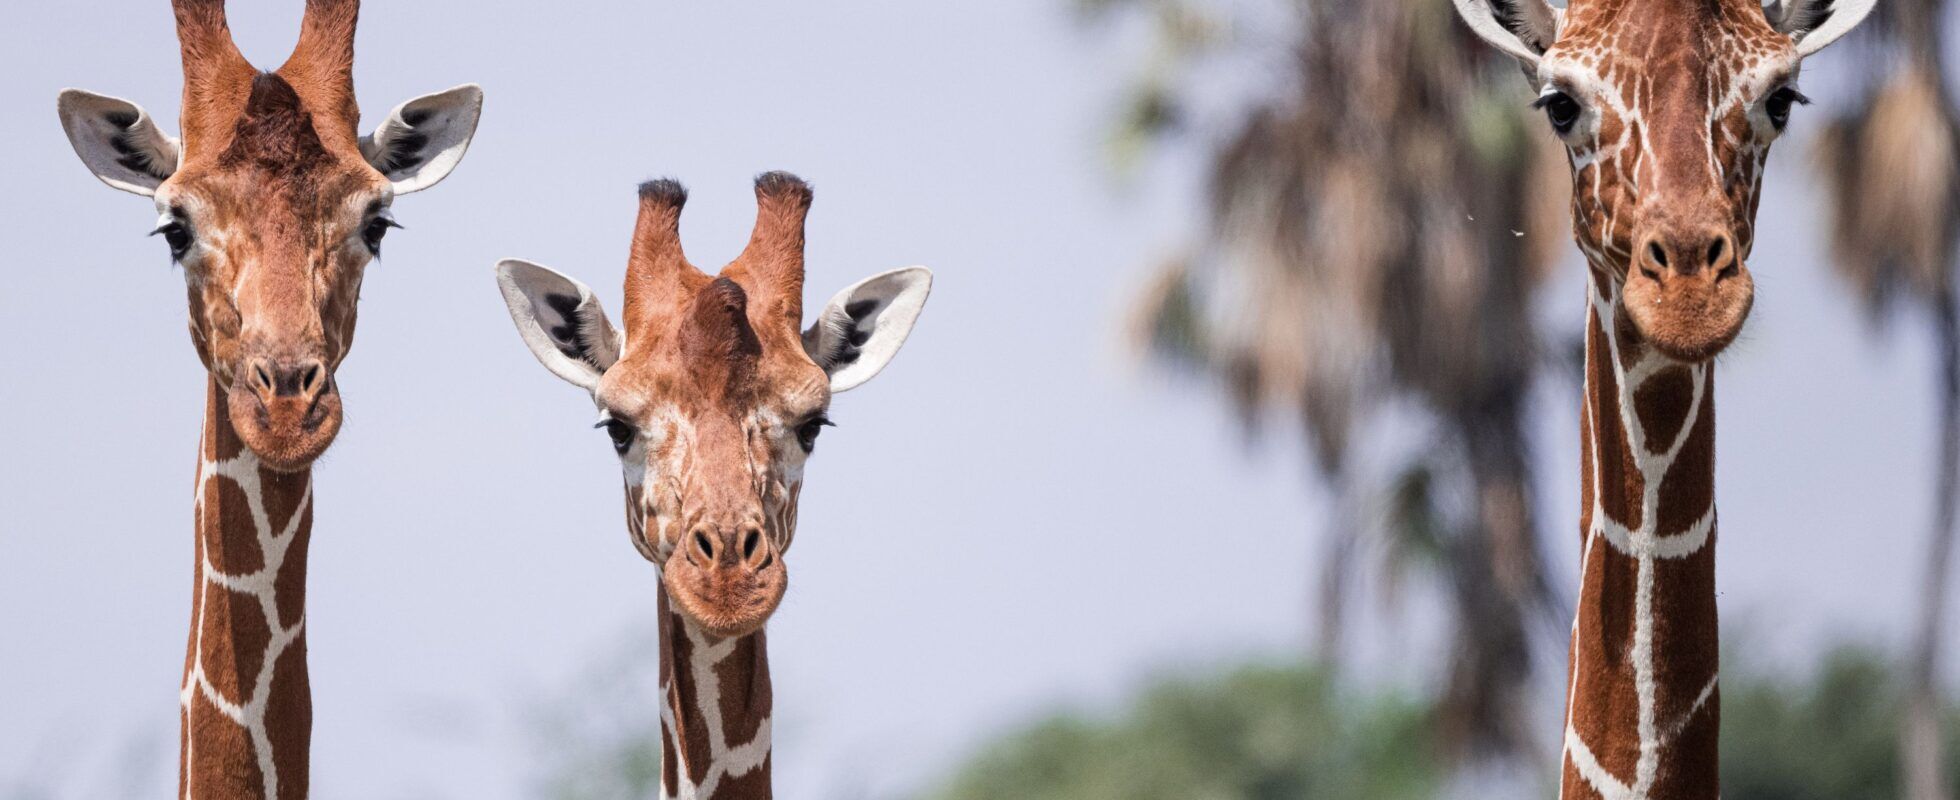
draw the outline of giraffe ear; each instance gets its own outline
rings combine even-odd
[[[66,89],[59,94],[58,111],[61,122],[75,151],[89,169],[108,186],[144,196],[152,196],[160,184],[169,178],[179,166],[180,151],[178,141],[164,133],[141,107],[129,101],[76,89]]]
[[[497,264],[497,280],[518,331],[535,356],[547,369],[565,380],[590,391],[595,389],[602,374],[618,360],[621,336],[608,319],[599,302],[586,285],[553,270],[524,260],[508,259]]]
[[[1876,4],[1876,0],[1773,0],[1764,10],[1771,24],[1779,31],[1791,36],[1795,41],[1799,57],[1806,57],[1822,49],[1849,32],[1865,19]]]
[[[931,289],[932,273],[924,267],[909,267],[876,275],[852,285],[834,296],[801,338],[807,355],[830,376],[832,392],[841,392],[859,386],[879,373],[894,357],[909,335]]]
[[[1528,71],[1535,72],[1540,56],[1556,41],[1562,18],[1562,12],[1544,0],[1453,0],[1457,12],[1480,38],[1523,62]]]
[[[428,189],[445,178],[463,158],[476,130],[483,102],[483,91],[474,84],[465,84],[442,92],[421,96],[396,106],[373,133],[360,138],[362,155],[393,184],[397,195]]]

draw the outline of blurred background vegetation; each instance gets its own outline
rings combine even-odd
[[[1386,800],[1436,797],[1446,780],[1435,754],[1442,745],[1435,700],[1390,693],[1374,694],[1342,687],[1329,670],[1305,665],[1259,665],[1219,677],[1165,680],[1148,690],[1134,704],[1111,715],[1062,713],[992,743],[932,797],[941,800],[1250,799]],[[1815,675],[1798,678],[1728,670],[1724,684],[1722,795],[1729,800],[1876,800],[1899,797],[1896,728],[1902,685],[1883,654],[1847,647],[1826,654]],[[1960,730],[1960,714],[1940,718],[1949,740]],[[1960,764],[1960,748],[1943,753],[1949,769]],[[1555,797],[1550,787],[1530,796]]]
[[[1440,699],[1403,691],[1367,688],[1324,666],[1303,661],[1248,664],[1222,673],[1159,678],[1132,699],[1112,709],[1060,711],[1005,733],[981,749],[942,784],[919,794],[925,800],[1404,800],[1452,796]],[[1866,646],[1842,646],[1791,673],[1729,654],[1724,674],[1722,792],[1727,800],[1885,800],[1902,796],[1898,728],[1907,685],[1892,657]],[[554,767],[534,787],[539,796],[571,800],[652,796],[658,777],[657,727],[644,711],[644,659],[653,653],[652,639],[644,636],[605,660],[539,720],[539,745]],[[1960,713],[1942,712],[1937,716],[1947,744],[1941,756],[1947,775],[1960,773]],[[785,788],[785,796],[863,797],[853,792]],[[1557,791],[1547,783],[1506,797],[1554,797]]]

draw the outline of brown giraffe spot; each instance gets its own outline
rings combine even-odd
[[[1620,394],[1615,373],[1604,360],[1588,359],[1588,382],[1592,396],[1589,401],[1597,435],[1590,443],[1597,448],[1598,504],[1609,519],[1635,529],[1642,523],[1641,497],[1644,490],[1644,480],[1634,463],[1634,458],[1621,417]],[[1595,315],[1590,324],[1603,347],[1605,335]],[[1584,498],[1583,503],[1590,504],[1593,498]]]
[[[306,498],[310,479],[306,473],[278,472],[261,466],[258,470],[266,514],[271,528],[267,533],[276,536],[284,532],[292,517]]]
[[[712,754],[706,721],[699,704],[700,689],[695,680],[692,667],[693,642],[682,628],[685,624],[677,614],[669,614],[668,646],[672,651],[671,692],[676,730],[674,735],[680,742],[688,782],[698,785],[705,779]]]
[[[301,517],[285,552],[284,560],[274,582],[274,598],[279,610],[281,627],[290,628],[299,624],[304,617],[307,567],[312,521],[312,506],[309,501],[299,512]]]
[[[200,693],[194,693],[187,717],[186,736],[193,744],[188,755],[187,776],[196,797],[241,798],[260,797],[264,790],[263,777],[255,756],[255,750],[246,729],[224,715]]]
[[[1576,769],[1568,763],[1565,767],[1559,797],[1563,800],[1604,800],[1603,796],[1592,788],[1579,774]]]
[[[216,568],[229,575],[246,575],[263,568],[264,563],[249,499],[237,482],[221,475],[214,475],[205,487],[205,499],[200,537],[205,543],[206,556]]]
[[[1712,800],[1720,795],[1714,790],[1719,784],[1718,738],[1720,715],[1718,687],[1707,700],[1705,707],[1687,720],[1668,750],[1671,757],[1662,760],[1653,795],[1658,798],[1683,798],[1687,800]]]
[[[1672,444],[1686,421],[1693,398],[1693,376],[1685,365],[1663,368],[1634,390],[1633,397],[1635,411],[1646,436],[1646,449],[1651,453],[1665,453]]]
[[[202,621],[201,660],[206,677],[219,696],[231,703],[241,704],[249,699],[265,656],[265,649],[270,640],[270,631],[260,605],[256,598],[213,584],[207,587]]]
[[[1638,719],[1638,697],[1633,684],[1632,652],[1634,627],[1633,623],[1637,562],[1615,551],[1604,539],[1594,542],[1583,578],[1583,592],[1576,620],[1577,651],[1574,663],[1574,696],[1588,700],[1572,707],[1572,726],[1592,750],[1597,761],[1611,773],[1621,776],[1631,775],[1638,757],[1637,741],[1606,735],[1610,732],[1635,729]]]
[[[1595,440],[1594,430],[1597,424],[1594,418],[1594,404],[1589,401],[1582,403],[1580,425],[1581,429],[1579,443],[1581,467],[1581,487],[1579,532],[1581,536],[1582,572],[1585,568],[1584,548],[1590,537],[1593,523],[1594,463],[1591,442]],[[1588,330],[1588,340],[1591,334]]]
[[[1661,494],[1666,500],[1658,509],[1656,531],[1662,537],[1684,532],[1711,510],[1714,503],[1714,407],[1711,374],[1703,395],[1700,412],[1680,451],[1663,478],[1660,489]]]
[[[306,799],[310,780],[308,752],[311,726],[310,681],[306,665],[306,638],[303,630],[280,656],[276,664],[267,702],[266,726],[280,783],[279,798]]]
[[[1715,593],[1713,540],[1697,554],[1681,559],[1656,559],[1655,564],[1654,630],[1657,689],[1657,719],[1663,723],[1684,718],[1700,693],[1718,670],[1719,642]]]
[[[764,634],[759,631],[738,641],[733,652],[713,667],[719,681],[720,705],[726,744],[731,747],[739,746],[755,739],[761,724],[770,715],[772,700]]]
[[[679,783],[677,763],[678,755],[673,746],[671,739],[666,735],[667,731],[663,729],[660,736],[662,759],[661,779],[665,797],[677,797],[679,793]],[[674,698],[663,698],[662,702],[674,703]]]
[[[771,784],[771,756],[766,756],[762,764],[755,769],[742,775],[725,777],[720,781],[714,794],[714,800],[768,800],[772,797]]]

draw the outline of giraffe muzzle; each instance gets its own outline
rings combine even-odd
[[[331,369],[318,358],[246,358],[233,380],[227,397],[232,425],[242,441],[268,466],[276,470],[291,471],[305,468],[322,455],[335,439],[342,421],[342,407]]]
[[[1641,338],[1671,358],[1687,362],[1702,362],[1722,352],[1737,337],[1753,305],[1753,278],[1728,230],[1707,226],[1681,225],[1652,225],[1637,235],[1633,261],[1625,282],[1623,307]]]
[[[662,566],[663,584],[674,604],[683,614],[712,635],[737,638],[754,632],[763,626],[781,602],[787,586],[787,570],[775,544],[759,524],[725,525],[701,525],[694,526]]]

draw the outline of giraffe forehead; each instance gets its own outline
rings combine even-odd
[[[1676,85],[1683,80],[1756,86],[1794,72],[1798,60],[1792,38],[1773,29],[1761,8],[1750,2],[1730,0],[1650,0],[1644,3],[1622,2],[1573,3],[1558,41],[1540,62],[1540,82],[1549,84],[1562,79],[1577,84],[1626,89],[1647,80],[1656,85]]]
[[[737,358],[701,358],[702,349],[682,346],[683,327],[662,330],[658,336],[641,335],[638,339],[630,332],[623,357],[603,376],[594,397],[601,410],[645,426],[664,419],[688,419],[696,422],[718,419],[750,421],[768,426],[805,416],[825,408],[829,400],[828,377],[799,347],[793,351],[775,337],[760,337],[759,352]]]

